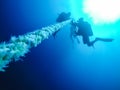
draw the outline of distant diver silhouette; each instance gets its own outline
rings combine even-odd
[[[62,12],[62,14],[61,12],[56,20],[57,23],[59,23],[70,19],[71,13],[70,12],[66,13],[67,12]],[[57,31],[54,33],[53,34],[54,39],[55,38],[57,33],[61,30],[59,30]]]
[[[66,13],[67,12],[62,12],[62,14],[61,12],[56,20],[56,22],[62,22],[67,20],[70,19],[71,13],[70,12]]]
[[[80,43],[79,38],[78,40],[77,36],[82,36],[82,40],[84,44],[87,44],[87,46],[94,46],[94,43],[98,41],[111,42],[115,39],[109,38],[101,38],[97,37],[92,41],[90,41],[89,37],[92,36],[93,36],[93,34],[91,26],[88,22],[84,21],[83,18],[80,18],[76,23],[73,19],[71,22],[71,32],[70,36],[73,42],[74,37],[75,38],[76,38],[78,42],[79,43]]]

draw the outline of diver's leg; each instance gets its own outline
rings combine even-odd
[[[90,41],[89,36],[85,35],[82,36],[83,43],[89,45],[87,46],[92,46],[91,42]]]

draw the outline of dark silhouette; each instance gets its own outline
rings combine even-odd
[[[59,23],[70,19],[71,13],[69,11],[68,13],[62,12],[62,14],[61,12],[56,20],[57,23]],[[57,30],[59,31],[56,31],[53,35],[54,39],[56,35],[60,30]]]
[[[70,35],[73,42],[73,38],[77,38],[78,43],[79,41],[77,37],[78,36],[82,36],[83,43],[88,45],[89,46],[94,46],[94,43],[98,41],[111,42],[114,40],[110,38],[98,38],[98,37],[94,39],[96,40],[90,41],[89,37],[92,36],[93,36],[93,34],[91,26],[88,22],[84,21],[83,18],[80,18],[77,22],[73,21],[71,21],[71,34]]]
[[[62,22],[70,19],[71,13],[69,11],[68,13],[62,12],[62,14],[61,12],[56,20],[56,22]]]

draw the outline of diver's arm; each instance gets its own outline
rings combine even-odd
[[[72,41],[73,43],[74,41],[74,40],[76,33],[75,35],[76,30],[76,26],[74,26],[72,21],[71,21],[70,34],[70,38]]]
[[[76,36],[77,42],[78,43],[80,44],[80,40],[78,36]]]
[[[72,42],[73,43],[74,43],[74,39],[72,31],[70,31],[70,38]]]

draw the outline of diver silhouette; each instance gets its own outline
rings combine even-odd
[[[59,23],[70,19],[71,13],[70,12],[66,13],[67,12],[64,12],[60,13],[56,20],[57,23]],[[59,30],[54,33],[53,34],[54,39],[55,38],[57,33],[61,30],[59,28]]]
[[[66,13],[67,12],[62,12],[62,14],[61,12],[56,20],[56,22],[60,22],[65,21],[70,19],[71,13],[70,12]]]
[[[87,46],[94,46],[94,43],[98,41],[111,42],[115,39],[109,38],[101,38],[97,37],[92,41],[90,41],[89,37],[92,36],[93,36],[93,32],[91,26],[88,22],[87,22],[83,20],[85,19],[81,18],[76,22],[72,20],[71,23],[71,32],[70,36],[73,42],[73,38],[76,38],[78,42],[79,43],[80,43],[79,38],[78,40],[77,36],[82,36],[82,40],[84,44],[87,44]]]

